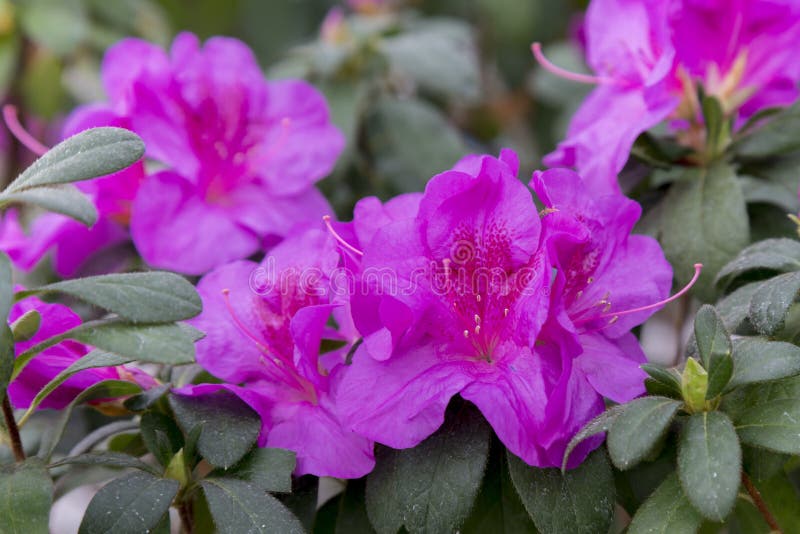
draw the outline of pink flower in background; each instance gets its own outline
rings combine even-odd
[[[33,358],[10,384],[8,388],[8,394],[14,408],[27,408],[41,389],[60,373],[89,352],[90,348],[73,340],[66,340],[44,350]],[[9,314],[9,323],[13,323],[28,311],[35,310],[41,315],[40,328],[32,338],[15,344],[15,350],[18,355],[43,341],[80,325],[82,321],[78,315],[64,305],[45,303],[35,297],[28,297],[13,305]],[[153,379],[134,370],[119,366],[114,367],[87,369],[74,374],[60,385],[43,400],[38,408],[63,409],[76,397],[92,385],[105,380],[127,380],[137,382],[143,387],[151,387],[154,383]],[[23,288],[17,287],[17,292]]]
[[[100,219],[90,231],[60,216],[46,216],[34,222],[30,246],[43,252],[55,247],[55,268],[62,276],[73,276],[84,261],[96,252],[129,239],[128,227],[136,248],[150,265],[189,274],[202,274],[216,266],[254,254],[283,237],[297,222],[317,220],[331,209],[313,184],[330,172],[344,145],[344,137],[331,122],[324,97],[307,82],[288,80],[267,82],[251,51],[238,39],[214,37],[202,46],[196,36],[184,32],[175,39],[169,54],[155,45],[136,39],[125,39],[107,51],[101,72],[109,103],[79,107],[68,122],[67,135],[92,126],[111,125],[132,129],[144,139],[147,157],[157,162],[157,171],[145,176],[142,163],[111,176],[78,185],[97,203]]]
[[[225,388],[237,395],[262,417],[262,428],[258,445],[288,449],[297,452],[296,474],[357,478],[369,472],[374,464],[371,441],[352,432],[341,424],[338,403],[331,391],[347,368],[330,358],[323,363],[319,355],[321,339],[341,339],[341,334],[328,325],[329,318],[341,305],[329,304],[328,290],[329,277],[340,261],[333,238],[323,230],[313,229],[296,232],[274,248],[260,265],[249,261],[237,261],[213,270],[200,281],[198,290],[203,300],[204,311],[191,323],[207,334],[197,345],[197,362],[226,384],[202,384],[183,388],[177,393],[202,396]]]
[[[800,3],[792,1],[778,2],[771,0],[593,0],[588,8],[585,25],[587,61],[596,76],[562,74],[573,79],[598,84],[571,121],[567,137],[545,160],[546,165],[575,167],[591,189],[601,194],[620,191],[616,176],[625,164],[632,146],[638,135],[666,119],[680,131],[687,121],[700,120],[697,98],[697,85],[720,100],[725,111],[740,122],[764,107],[789,104],[797,98],[800,67],[794,56],[800,42]],[[535,44],[534,51],[542,64],[555,71],[561,72],[546,62]]]

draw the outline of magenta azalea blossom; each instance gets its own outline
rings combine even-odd
[[[559,210],[561,220],[540,220],[530,191],[516,179],[517,161],[515,153],[504,150],[499,158],[469,156],[452,170],[432,178],[421,198],[410,198],[383,210],[395,216],[380,218],[376,205],[365,211],[380,227],[371,235],[359,234],[358,211],[352,227],[360,250],[359,282],[351,302],[354,321],[365,336],[336,392],[347,423],[357,432],[395,448],[413,447],[441,426],[447,404],[457,394],[477,405],[507,448],[533,466],[559,466],[568,440],[583,424],[603,410],[603,396],[622,402],[643,393],[642,352],[628,330],[649,316],[645,311],[616,321],[599,316],[610,311],[602,304],[595,315],[577,295],[582,286],[588,299],[605,290],[619,297],[612,310],[660,301],[670,286],[670,270],[653,240],[627,236],[639,213],[633,202],[614,198],[594,203],[579,178],[571,173],[564,179],[549,173],[538,180],[547,187],[552,214]],[[598,440],[586,442],[574,455],[569,465],[577,465]],[[623,278],[630,262],[647,262],[636,278]],[[605,377],[599,370],[605,365],[613,366]],[[394,277],[381,276],[387,268]],[[602,225],[602,235],[593,234]]]
[[[598,85],[573,118],[566,139],[545,160],[546,165],[575,167],[587,181],[590,188],[601,194],[620,191],[616,176],[623,166],[638,135],[668,118],[678,128],[687,121],[698,121],[697,85],[720,100],[725,112],[741,121],[767,106],[786,105],[797,99],[800,67],[794,56],[800,44],[800,2],[767,0],[593,0],[588,8],[585,25],[587,60],[596,77],[575,76]]]
[[[167,168],[147,178],[134,203],[130,230],[138,250],[150,264],[184,273],[201,274],[218,265],[248,256],[261,249],[265,238],[284,235],[300,220],[317,220],[330,209],[313,184],[330,172],[345,142],[341,133],[332,125],[323,96],[305,81],[266,81],[251,51],[237,39],[212,37],[202,48],[196,36],[184,32],[175,39],[169,55],[156,46],[133,39],[124,40],[109,51],[103,67],[112,107],[121,110],[130,120],[131,128],[144,139],[148,156],[162,163]]]
[[[8,388],[8,394],[14,408],[27,408],[41,389],[60,373],[89,352],[89,347],[72,340],[65,340],[39,353],[27,364],[17,378],[12,381]],[[13,305],[9,314],[9,322],[12,323],[30,310],[35,310],[41,314],[40,328],[32,338],[15,344],[15,350],[18,355],[43,341],[80,325],[81,318],[65,305],[45,303],[35,297],[28,297]],[[39,408],[63,409],[76,397],[92,385],[105,380],[127,380],[139,382],[141,378],[122,367],[110,367],[83,370],[71,376],[44,399]],[[148,386],[153,384],[143,382],[139,385]]]
[[[200,281],[198,287],[204,306],[202,314],[190,322],[207,334],[197,345],[197,360],[206,370],[227,383],[189,386],[177,392],[190,395],[206,395],[222,388],[235,393],[261,416],[263,423],[258,445],[288,449],[297,452],[296,474],[357,478],[369,472],[374,464],[371,441],[354,433],[341,424],[338,404],[331,391],[346,369],[343,365],[324,366],[319,356],[321,339],[336,339],[342,337],[327,324],[336,305],[328,304],[329,277],[338,264],[339,258],[332,236],[322,230],[312,229],[295,233],[273,249],[261,265],[247,261],[237,261],[213,270]]]

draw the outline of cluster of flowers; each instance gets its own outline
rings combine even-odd
[[[630,329],[646,320],[668,295],[673,274],[656,240],[630,234],[641,213],[638,205],[621,194],[615,180],[637,135],[667,117],[675,129],[699,118],[691,100],[696,82],[725,100],[728,112],[744,118],[765,105],[791,101],[797,76],[783,62],[784,38],[796,44],[798,27],[795,4],[745,0],[718,11],[692,1],[594,0],[587,16],[588,57],[600,84],[573,121],[570,135],[548,162],[577,167],[583,176],[563,168],[534,173],[528,188],[519,180],[516,154],[470,156],[430,180],[423,193],[403,195],[384,203],[369,197],[356,204],[353,222],[331,222],[329,205],[312,184],[330,171],[344,144],[319,93],[303,81],[265,82],[253,56],[239,41],[215,37],[201,47],[194,35],[178,35],[169,55],[149,43],[129,39],[109,50],[102,69],[110,103],[79,108],[67,123],[67,134],[98,124],[132,128],[146,140],[148,163],[81,185],[97,204],[101,220],[89,231],[55,214],[35,220],[27,236],[13,217],[5,219],[0,246],[24,269],[53,248],[56,272],[70,277],[102,250],[130,239],[148,264],[202,277],[197,287],[205,308],[192,324],[207,334],[197,345],[197,362],[222,382],[185,386],[179,394],[201,396],[225,389],[237,395],[262,417],[259,445],[291,449],[298,454],[297,473],[348,478],[363,476],[374,467],[373,442],[404,449],[419,443],[441,426],[449,400],[457,394],[476,405],[510,451],[535,466],[559,466],[568,440],[610,400],[623,403],[644,393],[643,353]],[[14,405],[24,407],[47,379],[86,352],[86,348],[64,342],[34,360],[10,389]],[[89,383],[131,372],[113,369],[78,373],[51,397],[53,408]],[[61,307],[32,301],[47,326],[37,336],[60,332],[79,319]],[[571,457],[570,466],[577,465],[601,438],[585,441]],[[782,39],[765,44],[758,34],[771,23]],[[691,46],[688,37],[703,29],[703,46]],[[267,250],[261,264],[243,258]],[[709,40],[706,25],[720,36]],[[338,292],[343,277],[350,290]],[[534,192],[545,209],[537,211]]]

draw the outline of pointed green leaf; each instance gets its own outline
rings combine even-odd
[[[730,336],[725,327],[722,320],[713,307],[709,305],[705,305],[700,308],[695,318],[694,329],[698,351],[705,366],[708,371],[708,385],[704,399],[713,399],[721,393],[730,379],[733,372],[733,361],[731,357],[732,347]]]
[[[702,517],[692,506],[688,499],[684,494],[678,479],[677,473],[672,473],[664,481],[636,512],[626,534],[671,534],[676,533],[687,534],[696,533],[703,521]]]
[[[150,411],[142,415],[140,423],[141,436],[147,448],[155,457],[158,462],[163,466],[167,466],[173,457],[184,445],[184,439],[180,430],[174,421],[169,417],[159,412]]]
[[[274,448],[264,448],[256,447],[233,467],[226,471],[220,470],[215,470],[215,476],[226,476],[244,480],[266,492],[292,492],[292,474],[296,466],[296,454],[292,451]]]
[[[443,532],[458,528],[467,517],[473,504],[482,480],[488,457],[491,431],[479,412],[469,405],[464,405],[447,419],[441,429],[414,448],[397,450],[381,447],[376,450],[376,467],[367,479],[366,496],[367,511],[372,524],[379,534],[394,534],[403,524],[409,532]]]
[[[682,429],[678,458],[678,472],[684,493],[699,512],[710,521],[722,522],[732,510],[737,496],[740,483],[741,461],[741,448],[733,424],[724,413],[716,411],[700,413],[692,415]]]
[[[55,292],[64,293],[105,309],[133,323],[158,323],[184,320],[196,316],[202,309],[202,303],[193,285],[177,274],[165,272],[141,272],[136,273],[110,274],[62,281],[18,293],[18,299],[33,294],[45,294]]]
[[[800,140],[798,134],[800,130],[800,105],[794,104],[770,116],[768,120],[762,121],[759,126],[752,129],[738,139],[733,145],[733,151],[741,158],[751,159],[771,158],[775,156],[792,153],[800,149]]]
[[[261,429],[261,418],[246,404],[233,394],[226,391],[217,392],[197,397],[178,395],[169,395],[169,402],[175,414],[176,420],[184,432],[188,434],[196,427],[200,426],[201,430],[196,449],[212,465],[226,469],[238,463],[254,445]]]
[[[706,301],[712,300],[716,292],[713,286],[714,274],[734,257],[739,251],[749,243],[749,223],[745,201],[733,167],[723,162],[718,162],[706,168],[686,168],[687,179],[673,185],[658,210],[657,238],[663,247],[667,258],[674,267],[676,282],[679,286],[687,284],[694,274],[693,263],[698,262],[704,265],[703,271],[693,290],[693,294]]]
[[[576,534],[587,533],[607,532],[612,522],[615,497],[615,488],[612,470],[605,452],[601,449],[597,449],[587,457],[581,465],[564,473],[555,468],[545,469],[531,467],[515,456],[508,454],[508,463],[511,479],[525,507],[540,532],[567,532]]]
[[[748,319],[750,310],[750,303],[753,296],[760,288],[762,282],[754,282],[741,287],[725,297],[716,304],[716,308],[728,331],[735,333],[742,327],[743,327]]]
[[[42,462],[34,458],[19,464],[0,468],[0,527],[0,531],[4,534],[19,534],[44,533],[49,531],[49,516],[53,493],[53,483],[47,471]]]
[[[623,470],[633,467],[651,452],[666,433],[673,418],[681,406],[681,402],[662,397],[643,397],[624,405],[624,409],[611,426],[608,433],[607,442],[610,455],[614,465]]]
[[[800,454],[800,399],[779,399],[765,402],[744,410],[735,420],[737,432],[743,444],[750,445],[788,454]]]
[[[675,369],[662,367],[654,364],[647,363],[640,366],[649,376],[649,379],[659,383],[669,397],[679,399],[681,398],[681,392],[680,375]]]
[[[729,384],[729,388],[734,388],[749,384],[776,380],[800,374],[800,347],[789,343],[778,341],[771,341],[761,337],[747,337],[738,339],[734,343],[733,359],[735,363],[733,376]]]
[[[179,483],[175,480],[159,478],[145,472],[137,471],[113,480],[98,491],[89,504],[79,529],[79,534],[92,534],[130,532],[146,532],[156,527],[169,508],[179,489]]]
[[[38,206],[48,211],[61,214],[71,218],[87,226],[95,225],[98,216],[96,207],[88,198],[75,187],[70,184],[63,184],[54,186],[45,186],[9,193],[0,193],[0,208],[19,203]]]
[[[800,272],[781,274],[764,282],[753,296],[750,305],[750,320],[754,327],[761,333],[765,335],[772,335],[779,331],[783,326],[790,307],[795,301],[800,291]]]
[[[230,478],[207,478],[200,483],[204,493],[217,530],[222,534],[261,533],[304,534],[304,529],[299,520],[279,501],[253,485],[241,480]]]
[[[54,147],[32,164],[7,188],[6,193],[17,192],[32,188],[80,181],[110,174],[126,168],[140,159],[144,153],[144,144],[136,134],[129,130],[111,127],[102,127],[87,130],[67,139]]]
[[[717,275],[717,283],[728,282],[741,275],[750,271],[763,270],[782,273],[800,270],[800,242],[794,239],[782,238],[777,238],[760,241],[745,248],[732,260],[721,269]]]
[[[92,452],[69,457],[61,459],[49,465],[50,469],[66,465],[83,465],[90,466],[97,465],[107,467],[120,468],[124,469],[129,468],[137,469],[158,476],[159,473],[157,469],[130,455],[117,452],[105,451],[100,452]]]
[[[607,409],[607,410],[600,414],[590,421],[577,433],[573,437],[566,448],[562,462],[562,471],[565,471],[572,451],[583,441],[592,436],[608,431],[614,421],[625,409],[625,405],[617,405]]]

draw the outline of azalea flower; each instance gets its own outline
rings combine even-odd
[[[8,385],[8,394],[12,405],[17,409],[28,408],[38,393],[55,377],[89,352],[90,348],[74,340],[65,340],[44,350],[31,359],[16,378]],[[107,380],[124,380],[134,382],[145,388],[153,386],[155,382],[151,377],[135,369],[122,366],[86,369],[74,374],[44,398],[38,408],[63,409],[68,405],[81,393],[96,383]],[[80,325],[82,321],[78,315],[64,305],[46,303],[35,297],[27,297],[12,306],[8,317],[9,325],[31,310],[37,311],[41,316],[40,326],[37,332],[28,340],[15,343],[15,351],[17,356],[36,345],[48,339]],[[23,290],[17,286],[16,291]]]
[[[345,369],[342,357],[327,360],[325,365],[319,355],[321,339],[339,339],[344,338],[326,324],[338,305],[329,303],[328,285],[330,276],[340,261],[333,239],[322,229],[298,230],[274,248],[260,265],[250,261],[237,261],[215,269],[202,278],[197,287],[204,304],[202,314],[189,322],[206,333],[206,337],[197,343],[197,362],[225,383],[188,386],[176,391],[186,395],[208,395],[223,388],[237,395],[261,416],[263,422],[258,445],[293,450],[297,455],[296,473],[357,479],[369,472],[374,464],[371,441],[342,426],[337,400],[331,391]],[[340,354],[349,348],[339,349]]]
[[[583,315],[583,302],[575,302],[575,292],[595,274],[600,288],[620,293],[619,306],[656,302],[663,297],[671,282],[670,271],[654,241],[630,243],[627,235],[639,211],[615,212],[619,202],[602,212],[604,204],[592,205],[580,179],[550,182],[556,175],[543,177],[559,210],[564,208],[564,224],[541,223],[530,191],[516,178],[518,162],[515,153],[504,149],[499,158],[471,156],[452,169],[431,179],[415,210],[411,201],[390,220],[384,219],[372,236],[358,236],[358,244],[359,272],[368,296],[351,300],[354,323],[366,332],[336,392],[347,423],[360,434],[395,448],[413,447],[442,425],[447,404],[456,393],[478,407],[509,450],[534,466],[558,466],[568,440],[583,424],[603,410],[603,396],[626,401],[644,392],[640,348],[627,352],[635,342],[628,330],[653,312],[643,311],[608,331],[599,314],[610,311],[602,304],[597,315]],[[647,261],[657,269],[655,273],[642,272],[619,288],[622,274],[612,265],[618,254],[627,264],[652,251],[657,253]],[[581,223],[593,226],[599,220],[612,223],[606,236],[591,237]],[[597,444],[597,440],[585,443],[572,457],[573,467]],[[378,278],[369,274],[387,267],[397,278]],[[602,378],[598,370],[606,361],[614,364],[614,372]],[[588,326],[572,323],[589,317],[600,322]],[[581,252],[587,255],[583,270],[575,263]],[[610,355],[600,354],[603,343],[615,349]],[[357,213],[352,229],[360,226]],[[618,384],[614,379],[618,370],[622,375]],[[587,261],[604,255],[604,261]],[[586,297],[594,298],[593,288]]]
[[[251,255],[280,240],[297,222],[317,220],[331,209],[314,184],[329,173],[344,145],[344,137],[331,122],[323,95],[306,82],[294,80],[266,81],[252,52],[237,39],[214,37],[201,46],[197,36],[185,32],[177,36],[169,53],[154,45],[138,39],[125,39],[107,51],[101,73],[109,102],[81,107],[74,112],[66,133],[74,133],[89,126],[112,125],[132,129],[144,139],[147,157],[157,163],[144,178],[142,165],[80,186],[96,201],[101,220],[90,231],[79,231],[59,215],[33,223],[33,241],[42,251],[56,245],[56,266],[60,274],[71,275],[79,263],[98,250],[127,240],[128,230],[138,251],[149,264],[187,274],[202,274],[219,265]]]
[[[572,119],[566,138],[545,160],[546,165],[575,167],[593,190],[601,194],[620,191],[616,176],[623,166],[638,135],[667,119],[683,143],[695,148],[702,144],[702,122],[697,94],[698,86],[721,102],[724,112],[739,123],[765,107],[787,105],[797,99],[800,68],[794,54],[800,44],[800,3],[765,0],[592,0],[587,11],[585,26],[587,62],[594,72],[592,76],[572,74],[550,64],[542,55],[538,43],[534,44],[534,53],[545,68],[570,79],[598,85]]]

